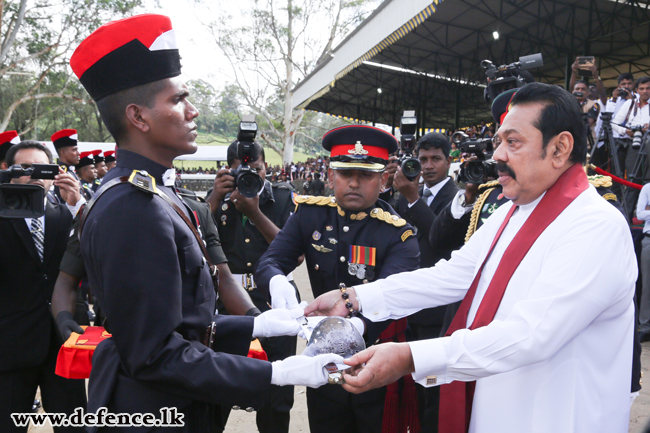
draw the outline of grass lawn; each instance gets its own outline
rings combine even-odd
[[[217,134],[199,133],[196,142],[199,146],[204,146],[208,145],[215,146],[226,146],[230,144],[232,140],[227,140],[223,137]],[[213,161],[197,161],[186,160],[182,161],[175,161],[175,167],[183,167],[191,169],[199,167],[208,168],[217,167],[217,163]],[[265,148],[266,163],[267,162],[269,166],[281,165],[282,161],[282,157],[271,149]],[[315,155],[308,155],[299,150],[294,147],[294,162],[303,162],[311,157],[315,157]]]

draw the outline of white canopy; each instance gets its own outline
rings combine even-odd
[[[207,161],[226,161],[227,150],[228,146],[198,146],[198,149],[196,153],[189,155],[183,155],[176,158],[176,160]],[[111,150],[115,150],[115,143],[97,142],[78,142],[78,148],[80,152],[90,151],[100,149],[104,152]],[[53,153],[56,158],[57,154],[53,145],[52,142],[43,142]]]

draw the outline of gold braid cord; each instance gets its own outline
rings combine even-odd
[[[466,244],[477,229],[480,214],[485,202],[490,194],[495,188],[499,184],[497,180],[496,183],[493,187],[488,189],[481,194],[477,199],[473,207],[472,211],[469,226],[465,238],[465,242]],[[491,182],[486,185],[493,184]]]
[[[305,204],[312,205],[325,206],[336,207],[337,205],[335,197],[313,196],[304,195],[296,196],[295,201],[298,204]]]
[[[612,178],[608,176],[596,175],[592,175],[594,176],[588,176],[588,180],[590,184],[597,188],[599,187],[603,187],[608,188],[612,186]]]
[[[499,184],[498,180],[494,180],[480,185],[479,188],[479,190],[484,190],[487,188],[493,188],[498,186]]]
[[[405,219],[400,218],[396,215],[394,215],[389,212],[387,212],[380,208],[374,208],[370,213],[371,218],[375,218],[397,227],[403,227],[406,223]]]

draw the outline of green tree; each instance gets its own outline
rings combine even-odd
[[[246,105],[263,121],[258,122],[264,127],[259,135],[265,143],[283,157],[285,164],[293,160],[293,150],[297,132],[305,114],[302,110],[292,110],[292,91],[296,84],[314,69],[317,64],[328,56],[334,45],[345,37],[347,33],[362,21],[379,2],[378,0],[256,0],[246,9],[241,10],[241,21],[223,13],[228,8],[220,8],[222,13],[219,20],[210,24],[210,28],[217,44],[229,60],[236,84]],[[232,22],[242,22],[243,25],[232,26]]]
[[[107,136],[98,120],[96,109],[73,75],[68,65],[70,56],[78,44],[92,31],[104,23],[133,13],[141,6],[143,0],[65,0],[58,2],[47,0],[0,0],[0,89],[2,93],[0,99],[0,131],[4,131],[10,125],[22,134],[32,131],[40,131],[39,123],[54,124],[60,119],[87,121],[96,139]],[[80,112],[73,116],[69,111],[69,107]]]

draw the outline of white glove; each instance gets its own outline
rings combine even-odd
[[[301,329],[296,319],[304,315],[304,309],[297,308],[292,310],[282,309],[271,309],[254,318],[254,326],[252,335],[254,338],[263,337],[290,336],[296,336]]]
[[[349,319],[350,321],[354,326],[362,337],[363,337],[365,330],[365,325],[362,319],[361,319],[357,317],[353,317]]]
[[[296,289],[288,280],[285,275],[277,275],[272,277],[269,283],[269,290],[271,297],[271,305],[273,309],[280,308],[293,309],[298,307],[298,303],[296,295]]]
[[[315,357],[297,356],[292,356],[280,361],[272,362],[272,373],[271,384],[279,386],[292,385],[301,385],[313,388],[317,388],[328,383],[328,376],[327,372],[323,367],[330,362],[339,363],[343,363],[343,359],[340,355],[332,354],[323,354]]]

